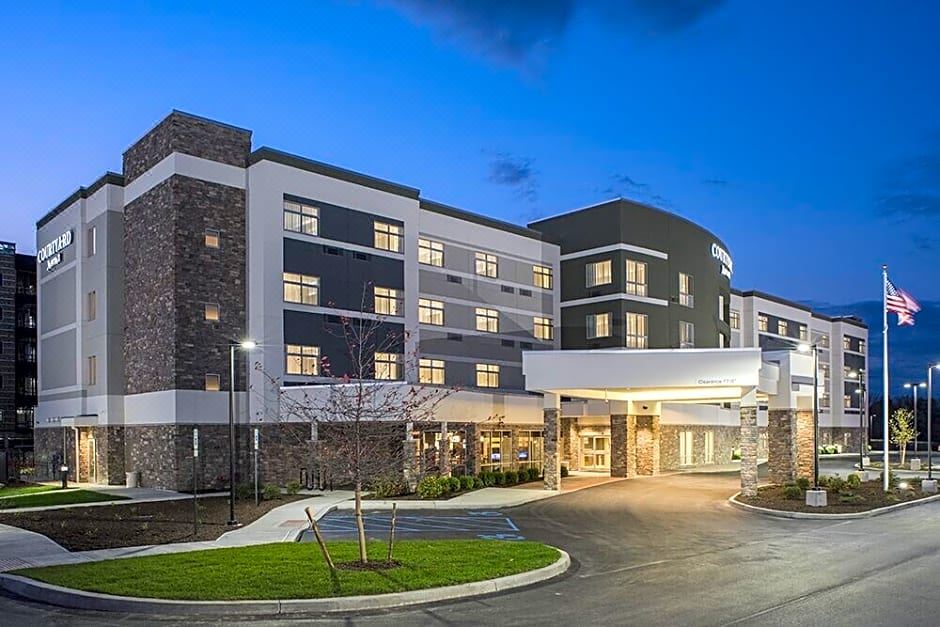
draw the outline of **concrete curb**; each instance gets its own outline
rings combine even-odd
[[[540,569],[494,579],[443,587],[388,594],[314,599],[223,601],[188,601],[117,596],[76,590],[45,583],[18,575],[0,574],[0,589],[34,601],[73,609],[159,615],[267,616],[304,613],[344,613],[395,608],[485,595],[539,583],[560,576],[568,570],[571,564],[570,557],[566,552],[556,548],[560,555],[556,562]]]
[[[192,501],[192,494],[188,495],[174,496],[169,495],[165,497],[150,497],[135,499],[131,497],[120,499],[80,503],[57,505],[0,509],[0,514],[8,514],[38,512],[65,509],[88,507],[120,505],[130,505],[146,503],[165,502],[187,499]],[[210,498],[214,497],[227,496],[228,492],[211,492],[197,495],[197,498]]]
[[[737,497],[742,493],[738,492],[728,499],[729,504],[738,509],[767,516],[779,518],[817,520],[848,520],[869,518],[916,506],[940,500],[940,494],[915,500],[861,512],[847,513],[835,513],[829,514],[819,513],[794,512],[765,508],[751,505],[738,501]]]

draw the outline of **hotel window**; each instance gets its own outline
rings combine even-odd
[[[88,321],[94,321],[97,316],[97,294],[94,290],[87,293],[87,300],[86,304],[87,316],[86,316]]]
[[[597,314],[588,314],[586,317],[586,339],[592,339],[611,336],[611,318],[612,314],[608,312]]]
[[[688,307],[694,307],[694,293],[693,276],[685,273],[679,273],[679,304]]]
[[[376,314],[385,315],[396,316],[400,315],[401,303],[401,295],[399,290],[391,288],[374,286],[374,310]]]
[[[625,344],[627,348],[642,349],[648,348],[648,316],[645,314],[627,313],[626,320],[626,325]]]
[[[586,276],[585,281],[586,287],[591,287],[608,284],[612,283],[612,264],[611,260],[606,260],[586,264]]]
[[[478,275],[494,278],[498,277],[498,263],[497,256],[493,254],[480,252],[475,252],[475,273]]]
[[[727,346],[727,340],[725,334],[719,332],[718,337],[718,344],[719,348],[726,348]]]
[[[220,317],[220,306],[216,303],[206,303],[204,306],[204,319],[208,321],[219,321]]]
[[[851,351],[852,350],[852,346],[851,339],[849,336],[843,336],[843,350],[847,351]]]
[[[204,245],[209,248],[218,249],[220,248],[220,231],[215,229],[206,229],[204,233]]]
[[[723,294],[719,294],[718,301],[718,316],[719,320],[724,321],[725,319],[725,298]]]
[[[535,287],[546,289],[552,289],[553,285],[553,277],[552,268],[538,265],[533,265],[533,283]]]
[[[866,344],[865,340],[859,338],[858,343],[858,352],[863,353],[867,352],[866,351]]]
[[[830,395],[828,391],[825,391],[820,395],[819,406],[823,408],[829,408],[831,404]]]
[[[758,314],[758,330],[762,332],[768,332],[768,317],[762,314]]]
[[[476,364],[476,384],[478,387],[499,388],[499,378],[500,366],[493,364]]]
[[[284,272],[283,277],[284,299],[285,302],[297,303],[309,305],[318,305],[319,301],[319,277],[312,276],[293,273]]]
[[[694,324],[690,322],[680,321],[679,324],[679,347],[684,349],[687,348],[694,348]]]
[[[823,334],[819,336],[818,343],[819,347],[824,348],[829,348],[830,344],[829,334]]]
[[[420,358],[419,361],[419,382],[428,384],[443,385],[445,380],[445,361],[437,359]]]
[[[553,340],[553,326],[552,319],[547,317],[540,317],[536,316],[534,319],[534,335],[537,339],[546,340]]]
[[[808,341],[808,330],[806,326],[801,324],[799,327],[799,339],[803,341]]]
[[[316,346],[287,344],[285,348],[286,360],[286,374],[295,375],[318,376],[320,373],[320,348]]]
[[[830,365],[826,363],[819,363],[819,369],[821,373],[823,379],[828,379],[830,376]]]
[[[777,326],[777,334],[784,336],[788,335],[788,321],[783,320],[779,320]]]
[[[418,238],[418,257],[419,263],[439,267],[443,267],[444,263],[444,247],[443,243],[422,238]]]
[[[86,251],[87,256],[90,257],[95,255],[97,250],[96,238],[97,228],[93,226],[87,230]]]
[[[205,379],[204,386],[206,391],[220,391],[221,387],[219,374],[205,374]]]
[[[401,378],[401,356],[393,353],[380,352],[376,352],[374,362],[375,378],[385,380],[397,380]]]
[[[647,296],[647,264],[644,262],[640,262],[632,260],[626,260],[626,293],[641,296]]]
[[[845,394],[844,397],[844,408],[852,408],[852,399],[851,395]]]
[[[86,376],[86,381],[88,386],[93,386],[97,384],[97,357],[93,355],[86,358],[87,365],[86,366],[87,371]]]
[[[402,247],[403,227],[378,221],[374,221],[374,248],[395,252],[402,252]]]
[[[318,235],[319,225],[319,211],[318,207],[303,203],[285,200],[283,204],[284,228],[285,230],[314,236]]]
[[[444,324],[444,306],[443,302],[429,299],[419,298],[419,323],[441,326]]]
[[[483,308],[475,308],[476,324],[476,330],[491,333],[498,333],[499,323],[498,311],[493,309]]]
[[[730,312],[730,328],[736,330],[740,330],[740,312],[732,309]]]

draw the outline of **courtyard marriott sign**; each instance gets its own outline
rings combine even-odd
[[[62,262],[62,251],[72,244],[73,240],[73,234],[71,230],[68,230],[44,246],[38,251],[37,260],[40,263],[46,263],[46,271],[52,271],[56,266]]]
[[[722,267],[721,272],[724,276],[731,277],[733,270],[733,262],[729,253],[716,243],[711,244],[711,255],[720,262]]]

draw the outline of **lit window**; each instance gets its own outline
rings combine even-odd
[[[851,395],[846,394],[845,396],[844,394],[844,408],[851,408],[852,406],[852,399]]]
[[[830,339],[828,334],[822,334],[818,339],[818,345],[822,348],[829,348],[830,344]]]
[[[725,298],[723,294],[719,294],[718,307],[718,316],[719,320],[724,321],[725,319]]]
[[[441,326],[444,324],[444,306],[443,302],[430,299],[419,298],[419,323]]]
[[[862,339],[858,339],[858,352],[863,353],[867,352],[866,351],[866,341]]]
[[[788,321],[784,320],[779,320],[777,326],[777,331],[778,335],[782,335],[784,336],[788,335],[788,331],[789,329],[788,325]]]
[[[740,312],[732,309],[730,312],[730,328],[736,330],[740,330]]]
[[[87,320],[92,321],[96,319],[97,303],[97,296],[96,291],[90,291],[87,295],[87,301],[86,305],[87,313]]]
[[[476,324],[476,330],[491,333],[498,333],[499,327],[499,315],[497,310],[485,308],[475,308]]]
[[[395,252],[402,252],[402,246],[403,226],[376,221],[374,223],[374,248]]]
[[[630,260],[626,260],[626,293],[641,296],[647,296],[647,263]]]
[[[592,339],[611,336],[611,312],[596,314],[588,314],[586,317],[586,339]]]
[[[88,257],[95,256],[97,249],[97,239],[96,234],[97,232],[96,227],[93,226],[87,230],[86,251]]]
[[[536,316],[534,319],[534,335],[537,339],[546,340],[553,340],[553,326],[552,319],[547,317],[540,317]]]
[[[220,231],[215,229],[206,229],[204,233],[204,245],[209,248],[217,249],[220,248]]]
[[[648,348],[648,316],[645,314],[629,313],[626,314],[626,323],[625,344],[626,348],[644,349]]]
[[[97,384],[97,357],[93,355],[87,357],[86,376],[87,386],[93,386]]]
[[[298,303],[310,305],[318,305],[319,301],[319,277],[310,276],[301,274],[284,272],[283,277],[284,302]]]
[[[220,391],[221,387],[219,374],[205,374],[205,391]]]
[[[851,339],[847,336],[843,336],[843,350],[851,350]]]
[[[680,321],[679,324],[679,347],[683,349],[690,348],[694,348],[694,324],[690,322]]]
[[[829,408],[831,404],[829,391],[824,391],[820,396],[819,402],[819,406],[823,408]]]
[[[830,375],[830,365],[826,363],[819,363],[819,369],[821,373],[823,379],[828,379]]]
[[[727,346],[727,341],[726,337],[723,333],[719,332],[718,336],[719,342],[719,348],[726,348]]]
[[[497,256],[493,254],[480,252],[475,252],[475,273],[478,275],[494,278],[498,277],[498,263]]]
[[[694,293],[693,276],[685,273],[679,273],[679,304],[688,307],[694,307]]]
[[[427,384],[443,385],[445,380],[445,364],[443,360],[422,358],[419,361],[419,382]]]
[[[499,388],[499,378],[500,366],[493,364],[476,364],[476,384],[478,387]]]
[[[764,332],[768,332],[768,316],[761,314],[759,314],[758,319],[758,330]]]
[[[400,315],[401,303],[401,298],[400,291],[396,289],[374,286],[374,310],[376,314],[395,316]]]
[[[808,339],[808,330],[806,326],[801,324],[800,326],[799,324],[799,339],[803,341],[807,341]]]
[[[206,303],[204,306],[204,319],[208,321],[218,321],[220,318],[220,308],[218,304],[214,303]]]
[[[546,266],[534,265],[533,268],[533,282],[534,286],[545,289],[552,289],[553,285],[553,273],[551,268]]]
[[[303,203],[285,200],[283,204],[284,226],[285,230],[314,236],[318,235],[319,227],[319,209],[315,206]]]
[[[611,260],[606,260],[586,264],[586,287],[590,287],[612,283],[612,265]]]
[[[444,247],[443,243],[426,239],[418,238],[418,257],[419,263],[432,266],[443,267],[444,252],[443,254]]]
[[[316,346],[300,345],[287,344],[285,348],[286,360],[286,373],[290,375],[295,375],[318,376],[320,373],[320,348]]]
[[[385,380],[396,380],[401,378],[401,357],[395,353],[376,352],[374,362],[375,378]]]

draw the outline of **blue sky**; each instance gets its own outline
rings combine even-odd
[[[923,300],[940,300],[940,284],[932,278],[940,256],[940,84],[936,79],[940,2],[752,2],[745,0],[622,0],[545,0],[541,2],[363,0],[283,3],[4,3],[0,9],[0,80],[6,97],[0,100],[2,215],[0,235],[32,251],[34,221],[80,185],[90,183],[107,169],[120,170],[120,153],[173,107],[251,128],[256,146],[268,145],[418,187],[429,198],[520,223],[620,195],[662,206],[710,227],[727,242],[735,259],[734,285],[839,306],[880,298],[880,263],[889,263],[895,282]]]

